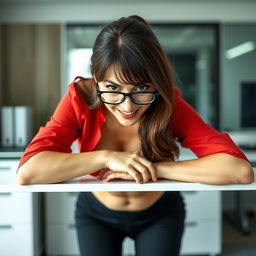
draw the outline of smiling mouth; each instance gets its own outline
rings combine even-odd
[[[122,116],[122,117],[127,118],[134,118],[136,115],[138,111],[138,110],[130,112],[122,111],[118,110],[119,112]]]

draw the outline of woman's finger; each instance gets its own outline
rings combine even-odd
[[[120,172],[111,172],[113,173],[109,173],[103,180],[105,182],[107,182],[114,179],[120,179],[129,180],[133,180],[133,179],[128,173]]]
[[[149,173],[150,177],[153,181],[157,181],[157,175],[156,170],[153,163],[142,157],[140,157],[139,160],[141,163],[142,164],[146,167]]]
[[[109,175],[113,173],[114,173],[114,172],[110,170],[106,170],[106,172],[105,170],[101,177],[101,180],[103,180]]]
[[[144,165],[139,162],[134,162],[133,164],[133,168],[134,168],[139,172],[140,172],[143,179],[143,183],[147,183],[151,178],[151,174],[149,172],[148,168]]]
[[[108,170],[109,172],[109,169],[107,168],[104,168],[100,169],[100,172],[97,178],[101,180],[104,175]]]
[[[128,174],[133,177],[136,182],[136,183],[141,184],[143,183],[143,179],[141,173],[140,173],[136,170],[133,168],[134,167],[130,165],[127,170]]]
[[[144,157],[142,156],[140,152],[138,152],[138,151],[134,153],[134,160],[144,167],[140,170],[142,170],[144,174],[143,177],[145,182],[148,182],[150,178],[151,179],[154,181],[157,181],[157,174],[153,164]],[[147,177],[150,176],[149,178]]]

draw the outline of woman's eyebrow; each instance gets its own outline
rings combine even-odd
[[[122,86],[110,80],[105,80],[102,82],[108,82],[114,84],[112,85],[120,86],[120,87]],[[144,85],[144,83],[140,83],[138,84],[131,84],[131,85],[136,87],[142,85]]]
[[[108,82],[112,84],[118,86],[122,86],[110,80],[105,80],[102,82]]]

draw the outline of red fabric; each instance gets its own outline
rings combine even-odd
[[[34,155],[42,151],[51,151],[71,153],[71,144],[77,139],[79,152],[84,152],[93,151],[100,139],[101,135],[101,128],[105,120],[103,108],[95,110],[89,110],[73,81],[68,87],[68,92],[61,100],[51,118],[44,127],[41,127],[35,137],[27,147],[23,155],[20,160],[19,167]],[[216,153],[226,153],[248,160],[245,156],[230,138],[228,134],[222,133],[212,128],[210,125],[206,124],[190,105],[181,98],[179,89],[175,88],[176,99],[173,116],[171,123],[171,127],[174,137],[180,142],[182,146],[190,149],[199,157],[201,157]],[[91,174],[95,176],[99,173],[97,172]]]
[[[242,158],[248,161],[246,157],[236,145],[227,133],[222,133],[213,128],[210,124],[205,123],[195,110],[180,96],[180,90],[175,87],[176,95],[176,102],[173,115],[172,124],[173,134],[180,143],[184,147],[191,149],[199,158],[205,156],[216,153],[227,153],[237,157]]]

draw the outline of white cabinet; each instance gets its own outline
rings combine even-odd
[[[185,230],[183,238],[181,255],[192,254],[206,254],[215,255],[221,253],[221,239],[222,241],[221,232],[221,191],[188,191],[186,192],[182,192],[186,206],[187,212],[185,223]]]
[[[0,183],[6,184],[11,183],[13,183],[14,180],[16,180],[16,171],[18,164],[18,160],[2,159],[0,159]]]
[[[46,207],[46,255],[79,255],[78,244],[76,234],[74,213],[75,209],[75,204],[77,199],[78,193],[74,192],[64,192],[58,193],[54,192],[45,193]]]
[[[40,203],[41,195],[37,193],[23,192],[18,192],[14,193],[0,193],[0,256],[18,256],[22,255],[31,256],[39,256],[43,249],[41,228],[42,224],[41,225],[40,207],[41,207]],[[16,178],[16,171],[18,163],[18,159],[13,160],[7,159],[0,159],[0,179],[1,183],[12,183]]]
[[[182,254],[207,254],[214,255],[220,253],[221,249],[221,194],[217,191],[206,191],[194,192],[182,192],[186,205],[187,212],[185,229],[182,246]],[[46,251],[48,256],[59,255],[79,255],[75,226],[74,215],[75,205],[78,194],[73,192],[71,193],[54,193],[46,193]],[[128,238],[124,240],[123,255],[135,255],[134,250],[134,241]]]

